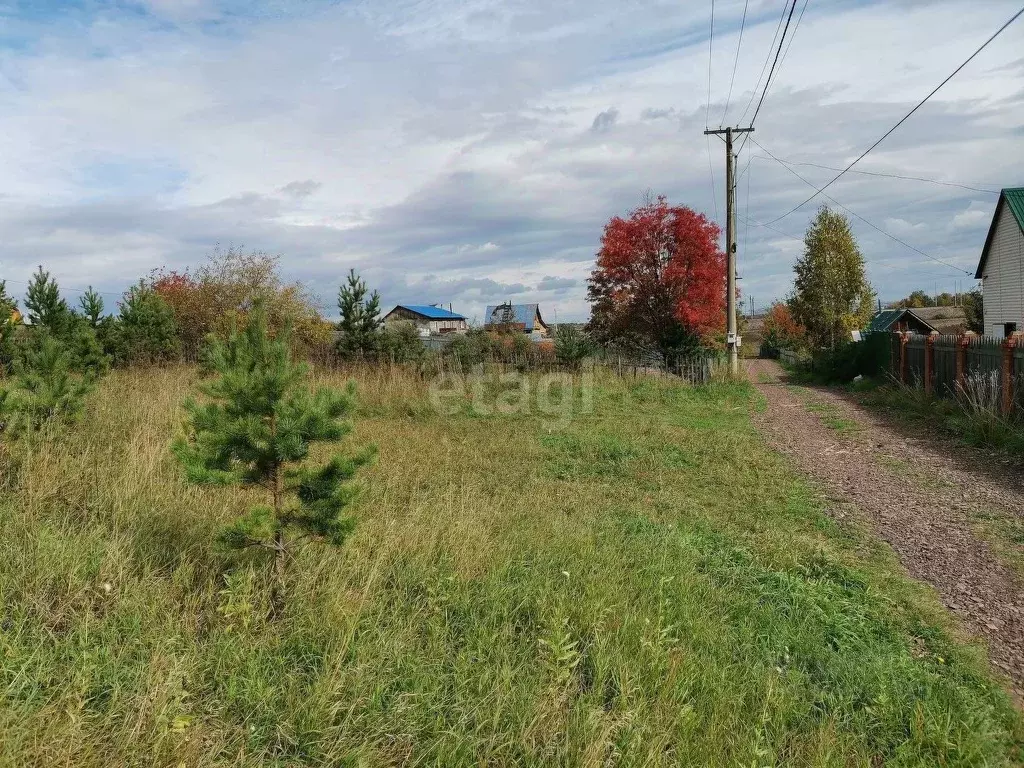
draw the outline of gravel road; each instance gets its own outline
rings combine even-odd
[[[825,491],[836,516],[852,513],[862,518],[896,552],[909,574],[934,586],[946,607],[958,615],[967,629],[987,643],[992,664],[1004,672],[1018,704],[1024,700],[1024,580],[998,557],[991,547],[972,531],[972,521],[982,514],[1014,515],[1024,520],[1024,485],[1021,474],[988,454],[952,447],[947,440],[888,423],[885,418],[858,405],[850,396],[832,389],[787,385],[782,369],[772,360],[748,360],[747,375],[769,403],[765,412],[755,415],[755,421],[772,446],[786,454]]]

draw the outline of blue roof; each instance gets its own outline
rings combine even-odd
[[[440,307],[429,305],[398,305],[396,306],[431,319],[438,320],[464,320],[465,317]]]
[[[530,332],[534,330],[536,320],[540,319],[540,324],[544,324],[539,315],[539,304],[531,304],[487,306],[485,314],[485,325],[502,325],[510,323],[523,325],[525,331]],[[504,312],[511,308],[512,318],[507,318]]]

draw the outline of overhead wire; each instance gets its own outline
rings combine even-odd
[[[730,82],[725,108],[720,122],[720,126],[725,124],[731,100],[739,58],[742,43],[749,0],[745,0],[738,40]]]
[[[1007,28],[1024,13],[1024,7],[1022,7],[949,75],[894,125],[854,160],[827,183],[823,186],[815,189],[814,193],[797,205],[782,215],[773,219],[770,223],[778,222],[798,210],[812,200],[837,181],[902,125],[908,119],[920,109],[928,100],[961,71],[979,54]]]
[[[784,41],[790,25],[795,8],[797,0],[793,0],[786,20],[786,24],[783,29],[782,36],[779,40],[779,46],[771,69],[765,82],[764,89],[750,122],[751,127],[755,124],[757,116],[766,97],[776,70]]]
[[[824,197],[840,208],[885,236],[911,250],[933,261],[947,267],[968,274],[972,274],[959,266],[955,265],[933,256],[893,235],[841,203],[827,194],[823,194]],[[769,158],[775,161],[798,179],[811,187],[815,189],[815,184],[802,176],[785,163],[780,160],[772,153],[754,139],[750,139],[752,143],[767,154]],[[767,224],[774,224],[774,221]]]
[[[1000,194],[999,190],[993,190],[961,183],[944,181],[930,178],[890,173],[859,170],[850,170],[849,173],[860,175],[922,182],[996,195]],[[779,162],[789,165],[804,166],[833,171],[839,171],[843,169],[832,166],[808,162],[801,162],[774,158]]]
[[[745,118],[751,107],[759,89],[765,73],[768,67],[768,63],[771,59],[772,52],[775,48],[775,44],[782,26],[786,13],[787,0],[783,5],[783,11],[779,21],[760,74],[749,99],[746,107],[740,118],[739,123],[745,122]]]

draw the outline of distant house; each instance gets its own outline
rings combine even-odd
[[[950,335],[962,333],[966,330],[966,317],[962,307],[927,307],[925,308],[902,308],[882,310],[876,314],[867,328],[867,332],[885,332],[908,331],[918,334],[926,335],[937,332],[943,335]]]
[[[986,335],[1005,337],[1019,330],[1024,330],[1024,188],[1009,188],[1001,191],[975,276],[983,281],[984,330]]]
[[[457,333],[466,332],[468,325],[465,317],[446,309],[433,305],[397,305],[383,319],[385,325],[401,322],[410,322],[415,325],[422,335]]]
[[[486,307],[484,326],[488,330],[506,329],[510,328],[521,331],[535,337],[547,337],[549,333],[548,325],[542,319],[538,304],[522,304],[514,305],[510,303]]]

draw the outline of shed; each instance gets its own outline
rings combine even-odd
[[[974,277],[982,280],[983,290],[984,327],[986,335],[1004,337],[1024,328],[1024,187],[1002,189]]]

